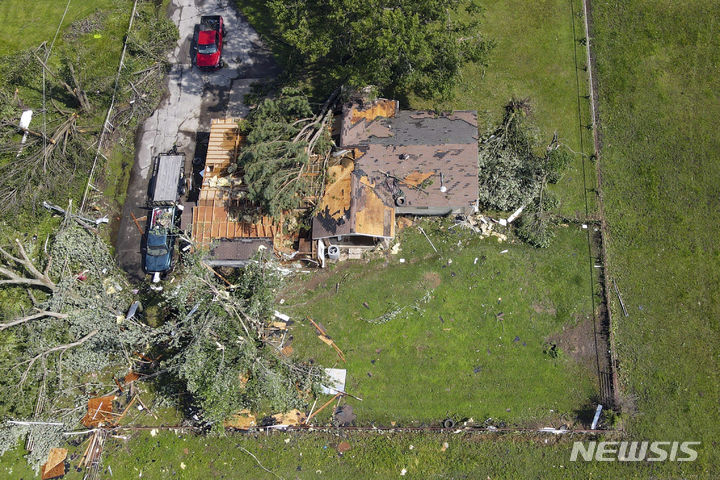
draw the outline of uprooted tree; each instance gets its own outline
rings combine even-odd
[[[329,83],[346,84],[355,87],[375,84],[389,95],[414,93],[427,98],[450,94],[463,65],[469,62],[485,62],[491,43],[482,38],[477,20],[477,3],[471,0],[384,0],[373,2],[357,0],[344,0],[333,2],[314,0],[295,2],[273,0],[268,2],[284,45],[290,47],[289,67],[295,66],[299,70],[314,66],[314,72]]]
[[[319,162],[318,171],[322,168],[330,153],[331,143],[328,125],[331,119],[331,103],[337,94],[331,96],[318,114],[314,114],[306,96],[296,89],[284,88],[277,97],[265,99],[254,108],[240,126],[246,138],[236,165],[231,166],[230,172],[239,171],[247,187],[247,198],[251,204],[258,206],[262,213],[278,218],[283,211],[302,207],[306,198],[317,194],[318,180],[311,170],[313,162]]]
[[[37,441],[28,458],[35,468],[46,458],[49,448],[54,447],[50,438],[58,439],[61,432],[75,425],[84,413],[82,407],[90,396],[104,393],[115,387],[104,370],[132,365],[131,354],[140,350],[151,340],[152,332],[150,328],[132,319],[126,319],[124,315],[131,303],[130,288],[105,243],[92,233],[77,224],[69,213],[54,237],[46,242],[39,240],[29,244],[16,240],[14,248],[0,247],[0,287],[16,289],[17,301],[21,304],[22,289],[26,289],[29,306],[14,312],[4,312],[4,319],[0,326],[0,337],[4,352],[0,359],[5,373],[0,381],[0,396],[4,399],[3,413],[16,418],[31,417],[33,421],[45,421],[56,425],[11,425],[0,428],[0,453],[16,446],[18,437],[32,433]]]
[[[199,254],[184,257],[180,283],[165,294],[164,305],[176,313],[161,329],[163,336],[162,350],[167,359],[161,367],[169,378],[185,385],[187,390],[197,401],[203,420],[217,429],[222,429],[222,421],[232,414],[245,409],[255,412],[285,412],[294,408],[303,408],[317,387],[320,379],[320,370],[316,367],[291,360],[266,341],[266,330],[272,318],[274,297],[281,280],[272,262],[261,257],[231,277],[221,279],[202,263]]]
[[[547,247],[552,237],[551,225],[552,218],[548,211],[556,206],[556,201],[547,190],[547,185],[559,181],[571,158],[569,151],[558,140],[556,135],[542,153],[537,129],[529,121],[531,106],[528,99],[512,99],[505,108],[505,113],[500,126],[480,141],[479,182],[479,198],[483,207],[504,211],[509,211],[521,207],[526,207],[518,223],[517,233],[522,238],[537,247]]]

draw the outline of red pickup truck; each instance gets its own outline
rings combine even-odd
[[[200,69],[215,69],[223,66],[222,55],[223,42],[225,34],[224,20],[222,16],[202,16],[197,35],[196,64]]]

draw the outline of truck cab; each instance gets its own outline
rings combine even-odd
[[[153,208],[150,218],[149,227],[147,232],[144,262],[145,271],[150,274],[167,272],[172,268],[172,262],[175,236],[174,231],[176,215],[176,210],[175,206],[168,206],[166,207],[157,207]]]

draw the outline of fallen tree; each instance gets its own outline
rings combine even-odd
[[[332,117],[332,105],[339,92],[334,93],[317,114],[313,113],[307,97],[298,90],[286,88],[276,97],[263,100],[239,125],[246,137],[245,142],[237,161],[230,171],[239,171],[247,188],[247,198],[251,204],[258,206],[261,212],[277,218],[285,211],[302,207],[306,198],[318,195],[322,183],[317,177],[330,153],[331,141],[328,126]],[[318,163],[316,172],[311,172],[314,162]]]
[[[257,257],[255,262],[223,281],[203,264],[199,255],[185,256],[178,283],[164,294],[163,307],[175,312],[160,329],[158,353],[165,358],[160,367],[170,384],[183,385],[196,401],[203,421],[217,429],[222,429],[222,422],[232,414],[245,409],[257,412],[285,412],[294,408],[305,408],[320,379],[320,369],[286,357],[266,341],[267,329],[272,319],[275,294],[281,280],[271,261],[261,256]]]
[[[548,183],[557,183],[570,162],[571,156],[567,148],[560,143],[556,134],[544,152],[540,153],[542,149],[537,129],[529,120],[531,113],[531,106],[528,99],[512,99],[505,108],[505,114],[501,123],[495,130],[480,141],[479,170],[479,194],[480,202],[485,208],[503,211],[511,211],[525,206],[524,211],[517,224],[517,233],[524,240],[537,247],[547,247],[552,237],[551,227],[553,220],[549,212],[557,203],[547,188]]]

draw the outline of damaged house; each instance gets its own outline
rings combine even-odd
[[[318,198],[309,238],[300,238],[299,232],[283,232],[283,222],[263,216],[250,221],[241,213],[249,208],[242,193],[246,188],[239,177],[230,173],[227,168],[237,159],[243,140],[238,127],[238,119],[213,120],[198,202],[187,206],[182,221],[182,229],[190,233],[195,245],[210,249],[208,263],[215,266],[243,267],[260,248],[274,251],[280,258],[294,258],[296,253],[321,260],[325,258],[338,259],[342,251],[352,258],[382,242],[388,242],[395,237],[396,215],[427,215],[472,214],[478,210],[478,141],[477,114],[473,111],[458,111],[444,114],[422,111],[400,111],[398,101],[380,99],[366,105],[350,104],[345,106],[336,126],[338,150],[318,178],[325,177],[325,189]]]
[[[196,245],[210,249],[206,263],[213,266],[243,267],[261,249],[273,251],[276,241],[281,241],[278,227],[270,217],[262,217],[254,222],[245,221],[240,214],[244,207],[242,196],[243,186],[240,179],[227,173],[228,166],[235,161],[243,140],[238,128],[238,119],[213,119],[211,126],[208,150],[202,175],[202,184],[197,203],[188,205],[184,212],[181,229],[188,231]]]
[[[329,258],[337,258],[341,249],[369,248],[380,242],[395,237],[395,215],[430,215],[471,214],[478,210],[478,141],[477,114],[473,111],[458,111],[446,114],[421,111],[401,111],[397,101],[380,99],[368,105],[351,104],[345,107],[340,122],[339,146],[344,154],[337,164],[329,167],[327,174],[329,180],[312,225],[312,240],[318,243],[318,254],[328,249]]]

